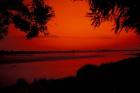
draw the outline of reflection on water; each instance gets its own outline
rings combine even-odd
[[[41,54],[25,55],[7,56],[3,56],[4,61],[6,62],[6,60],[9,61],[8,63],[12,62],[10,63],[12,64],[0,64],[0,85],[2,86],[15,83],[18,78],[24,78],[28,81],[30,82],[35,78],[57,78],[61,78],[75,75],[77,70],[82,66],[86,64],[94,64],[99,65],[105,63],[113,62],[127,58],[131,56],[126,54],[134,54],[137,52],[127,51],[120,52],[120,51],[118,52],[105,52],[79,53],[63,53],[45,54]]]

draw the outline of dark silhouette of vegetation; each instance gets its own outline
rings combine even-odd
[[[27,83],[24,79],[19,79],[15,85],[4,88],[1,89],[1,93],[57,93],[67,93],[65,92],[72,93],[115,93],[139,93],[140,91],[139,85],[140,83],[140,57],[132,57],[134,58],[129,58],[115,63],[103,64],[99,66],[90,65],[86,65],[79,69],[76,76],[60,79],[52,79],[50,80],[46,79],[42,79],[38,80],[34,79],[34,80],[31,84]]]
[[[133,29],[138,33],[140,33],[140,13],[138,12],[140,9],[139,0],[89,0],[90,7],[91,13],[89,13],[89,15],[92,19],[95,26],[99,26],[102,21],[115,19],[114,22],[115,20],[115,32],[123,31],[122,30],[124,27],[125,31],[128,31],[129,29]]]
[[[18,28],[22,31],[24,31],[27,35],[25,36],[29,39],[33,37],[35,37],[40,33],[38,32],[43,32],[44,34],[48,34],[44,31],[48,28],[46,28],[46,24],[50,18],[54,15],[52,9],[52,8],[45,4],[43,0],[32,0],[32,2],[28,5],[24,3],[23,4],[23,0],[0,0],[0,39],[4,38],[8,33],[8,28],[11,22],[12,23],[14,24],[16,28]],[[115,23],[115,32],[123,31],[122,30],[124,27],[125,31],[128,31],[130,29],[135,29],[135,30],[138,34],[140,31],[140,13],[138,12],[140,8],[138,0],[89,0],[90,7],[91,13],[89,13],[89,15],[92,19],[95,26],[99,26],[101,23],[102,22],[106,20],[110,20],[114,19]],[[75,0],[73,1],[78,1],[76,0]]]
[[[32,0],[30,4],[28,4],[28,5],[23,2],[25,0],[0,0],[0,39],[3,39],[8,33],[8,28],[10,24],[10,23],[14,24],[16,28],[18,28],[22,31],[24,31],[27,35],[25,36],[29,39],[33,38],[31,37],[36,37],[39,33],[40,32],[47,33],[45,32],[46,28],[46,24],[53,15],[54,15],[51,7],[47,5],[46,4],[43,0]]]
[[[131,49],[133,50],[127,49],[122,49],[124,50],[120,49],[122,50],[108,49],[102,49],[96,50],[98,49],[94,50],[59,50],[51,51],[53,50],[45,51],[37,51],[33,50],[35,51],[27,50],[0,50],[0,54],[1,56],[4,55],[12,55],[16,54],[14,55],[19,54],[42,54],[53,53],[51,54],[56,53],[92,53],[95,52],[93,53],[100,52],[125,52],[129,51],[132,52],[136,51],[136,52],[140,51],[140,50],[136,49]]]

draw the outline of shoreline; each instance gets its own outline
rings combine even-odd
[[[23,90],[27,90],[31,92],[23,92],[26,93],[35,93],[30,91],[34,91],[38,90],[38,92],[36,93],[41,93],[39,92],[43,91],[43,93],[49,90],[49,93],[53,93],[55,92],[55,89],[60,89],[56,92],[60,92],[65,91],[64,88],[72,92],[73,91],[79,91],[81,92],[86,89],[87,90],[91,92],[91,91],[95,93],[102,93],[104,92],[109,93],[113,93],[114,89],[116,90],[114,91],[125,91],[120,93],[127,93],[125,92],[131,93],[129,92],[132,88],[133,91],[138,91],[139,89],[138,85],[136,84],[139,84],[140,72],[140,56],[138,56],[138,57],[121,60],[114,63],[111,63],[103,64],[99,66],[88,64],[85,65],[76,71],[76,76],[69,76],[65,78],[55,79],[48,79],[44,77],[37,80],[36,79],[34,80],[30,83],[26,82],[27,81],[21,78],[17,80],[14,85],[8,86],[1,89],[5,92],[3,93],[13,93],[18,90],[19,91],[18,93],[22,92]],[[91,85],[92,83],[92,87]],[[52,90],[53,88],[54,90]],[[82,87],[84,88],[81,88]]]

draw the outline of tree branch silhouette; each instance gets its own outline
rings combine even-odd
[[[92,20],[93,23],[92,23],[95,27],[100,25],[100,23],[106,20],[110,20],[111,19],[112,21],[112,16],[113,16],[115,23],[115,32],[123,31],[122,30],[124,27],[125,31],[128,31],[130,29],[136,29],[134,30],[138,33],[140,33],[140,13],[138,12],[140,9],[139,1],[137,0],[89,0],[90,7],[91,13],[87,14],[92,18],[93,22]]]
[[[32,0],[30,3],[30,5],[26,5],[23,1],[25,0],[0,0],[0,39],[3,39],[8,33],[8,28],[11,22],[12,23],[14,24],[16,28],[18,28],[22,31],[26,33],[26,37],[29,39],[33,38],[34,37],[38,36],[39,32],[41,32],[45,33],[46,29],[47,29],[46,25],[47,23],[54,14],[52,8],[50,6],[46,5],[44,1],[42,0]]]

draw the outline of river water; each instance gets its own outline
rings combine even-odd
[[[135,53],[140,53],[140,51],[116,51],[112,52],[88,52],[70,53],[55,53],[37,54],[21,54],[5,56],[1,56],[0,58],[4,60],[0,60],[2,64],[0,64],[0,87],[1,87],[13,84],[15,83],[17,79],[22,78],[23,78],[29,82],[31,82],[34,78],[38,79],[42,78],[53,79],[62,78],[76,75],[76,71],[83,66],[87,64],[91,64],[98,65],[114,62],[125,59],[131,57],[133,57]]]

